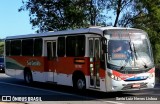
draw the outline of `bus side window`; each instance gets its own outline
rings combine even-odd
[[[69,57],[84,57],[85,55],[85,36],[83,35],[79,35],[77,36],[68,36],[66,39],[66,56]]]
[[[65,37],[58,37],[58,42],[57,49],[57,53],[58,57],[64,57],[65,55]]]
[[[47,56],[48,60],[51,60],[52,58],[52,51],[51,42],[47,42]]]
[[[5,44],[6,48],[5,46],[6,56],[8,56],[10,55],[10,46],[11,48],[10,44],[10,40],[7,40],[6,42],[6,46]]]
[[[22,41],[22,56],[33,56],[34,52],[33,54],[33,39],[25,39],[23,40]]]
[[[17,56],[20,56],[21,54],[21,40],[12,40],[10,46],[11,44],[11,55],[15,56],[13,55]]]
[[[34,56],[42,56],[42,39],[40,38],[38,38],[34,40]]]
[[[52,58],[56,58],[56,42],[52,42],[53,45],[52,46],[53,51]]]

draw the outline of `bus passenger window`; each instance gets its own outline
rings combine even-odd
[[[59,37],[58,40],[58,44],[57,48],[58,50],[57,51],[58,57],[64,57],[65,53],[65,37]]]
[[[39,39],[35,39],[34,42],[34,56],[41,56],[42,54],[42,42],[43,42],[41,38],[37,38]]]
[[[18,56],[21,54],[21,40],[12,40],[11,43],[11,55],[15,56],[13,55]]]
[[[25,56],[33,56],[33,39],[24,39],[26,40],[22,40],[22,55]]]
[[[5,50],[6,52],[6,56],[9,56],[10,54],[10,41],[6,41],[6,44],[5,47],[6,45]]]
[[[52,58],[52,51],[51,42],[47,42],[47,56],[48,60],[51,60]]]
[[[56,42],[51,43],[53,44],[52,47],[53,45],[52,49],[53,47],[53,53],[52,57],[55,58],[56,58]]]
[[[68,36],[66,39],[66,56],[71,57],[84,57],[85,53],[85,36],[84,35],[80,35],[78,36]]]

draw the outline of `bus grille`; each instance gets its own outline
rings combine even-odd
[[[147,83],[137,83],[136,84],[140,84],[140,87],[131,87],[134,86],[132,85],[136,83],[130,83],[132,84],[123,85],[125,86],[121,89],[124,90],[136,89],[147,88]]]

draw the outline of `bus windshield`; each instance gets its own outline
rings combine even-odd
[[[149,41],[146,34],[145,33],[137,32],[137,31],[135,32],[131,31],[133,32],[127,31],[128,32],[120,31],[122,32],[116,31],[111,31],[106,35],[105,35],[108,40],[108,48],[107,63],[111,66],[115,66],[117,67],[112,67],[112,69],[117,69],[121,70],[126,69],[146,69],[152,66],[153,66],[153,60],[150,45]]]

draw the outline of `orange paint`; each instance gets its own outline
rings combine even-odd
[[[78,57],[78,58],[76,57],[78,59],[82,59],[77,61],[80,62],[84,62],[82,63],[75,63],[75,57],[59,57],[51,60],[48,60],[47,57],[42,57],[22,56],[24,57],[20,56],[12,56],[8,58],[11,58],[17,62],[25,67],[29,67],[30,69],[34,71],[45,72],[54,72],[66,74],[71,74],[75,71],[77,70],[81,70],[86,76],[89,76],[90,74],[90,65],[89,58],[87,57]],[[104,69],[99,69],[99,71],[100,77],[104,77],[105,75],[105,73]],[[100,62],[96,63],[99,64],[99,63]]]

